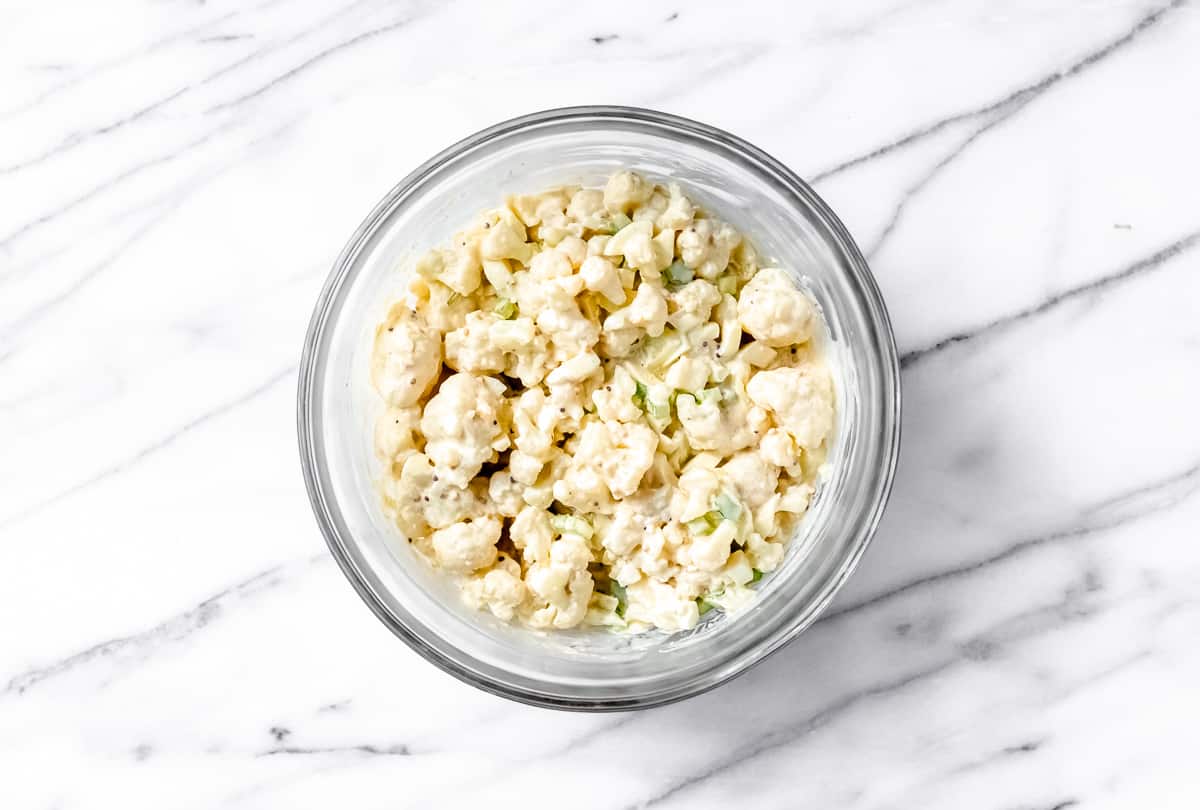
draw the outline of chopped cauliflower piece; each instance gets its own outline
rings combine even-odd
[[[425,452],[447,479],[460,486],[465,486],[498,451],[508,449],[509,444],[505,430],[501,425],[504,385],[492,377],[478,377],[460,372],[447,378],[426,405],[420,427],[427,441]]]
[[[646,181],[642,176],[630,171],[619,171],[610,177],[603,192],[603,204],[608,211],[614,213],[629,213],[635,206],[645,203],[650,197],[653,192],[653,185]]]
[[[402,408],[414,405],[429,392],[439,373],[442,360],[442,347],[440,338],[434,331],[418,321],[404,316],[407,311],[403,306],[394,308],[388,319],[379,329],[372,358],[372,376],[376,389],[389,405]]]
[[[659,289],[644,282],[638,288],[634,298],[629,305],[611,314],[605,321],[603,327],[607,331],[618,331],[634,327],[640,328],[653,337],[661,335],[665,327],[667,316],[667,308],[666,301]]]
[[[755,404],[771,412],[779,426],[790,434],[798,446],[807,450],[818,448],[832,429],[834,415],[832,379],[823,367],[809,367],[799,368],[788,367],[758,372],[747,383],[746,390],[749,397]]]
[[[742,290],[737,305],[738,318],[743,329],[768,346],[777,347],[803,343],[813,336],[818,316],[814,305],[806,295],[794,286],[780,269],[764,268],[754,275]]]
[[[433,532],[432,545],[439,565],[448,570],[459,573],[469,573],[489,566],[496,560],[497,552],[495,544],[500,534],[501,522],[494,518],[478,518],[468,521],[459,522]]]

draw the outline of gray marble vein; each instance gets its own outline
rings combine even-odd
[[[182,642],[220,617],[232,606],[284,584],[288,578],[316,564],[327,562],[328,557],[323,553],[296,563],[274,565],[216,593],[190,608],[144,631],[105,641],[61,659],[14,675],[0,692],[0,697],[23,694],[47,681],[78,670],[100,661],[114,665],[119,669],[135,666],[165,646]]]
[[[1056,85],[1093,67],[1132,43],[1147,30],[1155,26],[1172,11],[1187,6],[1190,0],[1173,0],[1141,17],[1131,29],[1117,38],[1090,52],[1064,69],[1058,70],[1040,79],[1022,86],[998,99],[985,104],[938,120],[911,131],[900,137],[860,155],[842,161],[813,175],[810,179],[814,184],[833,177],[858,166],[878,159],[932,136],[958,123],[1005,112],[1010,107],[1022,108],[1035,98]],[[1005,119],[1015,111],[1009,111]],[[967,145],[962,143],[959,150]]]
[[[293,364],[271,374],[266,380],[233,399],[215,406],[192,418],[169,433],[138,449],[126,457],[76,484],[26,508],[0,521],[0,530],[13,526],[72,496],[128,471],[146,459],[170,447],[181,438],[226,415],[240,407],[257,399],[282,382],[293,378],[298,367]]]
[[[1169,267],[1176,258],[1191,251],[1200,241],[1200,229],[1189,233],[1148,255],[1114,271],[1082,284],[1054,293],[1036,304],[993,320],[978,327],[951,335],[930,345],[904,352],[901,358],[901,365],[907,368],[956,345],[964,344],[1034,319],[1072,301],[1103,293],[1114,287],[1148,274],[1154,273]]]

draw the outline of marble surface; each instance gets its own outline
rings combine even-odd
[[[734,800],[754,807],[1037,810],[1200,807],[1194,740],[1200,711],[1200,267],[1200,9],[1184,2],[866,0],[853,3],[553,3],[318,2],[311,0],[75,3],[10,0],[0,7],[0,801],[5,808],[469,807],[700,808]],[[626,715],[572,715],[523,707],[470,689],[428,665],[373,620],[331,561],[312,519],[298,469],[293,412],[296,364],[311,305],[333,258],[368,208],[407,171],[451,141],[502,118],[550,106],[609,102],[649,106],[705,120],[757,143],[812,180],[869,253],[904,352],[904,446],[894,495],[873,547],[824,620],[762,666],[714,692],[672,707]]]

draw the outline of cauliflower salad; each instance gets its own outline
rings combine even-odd
[[[602,188],[568,187],[512,197],[418,261],[406,291],[379,325],[371,359],[372,382],[386,405],[376,428],[375,446],[385,468],[381,486],[385,508],[420,554],[457,582],[467,604],[539,629],[597,626],[633,631],[689,629],[713,607],[735,612],[754,598],[753,583],[781,564],[790,530],[808,507],[835,422],[834,385],[820,351],[825,326],[815,303],[781,270],[763,261],[737,230],[699,208],[674,184],[658,185],[631,171],[619,171]]]

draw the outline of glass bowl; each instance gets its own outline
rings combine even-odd
[[[303,472],[314,511],[334,557],[363,600],[387,627],[433,664],[481,689],[529,704],[576,710],[623,710],[664,704],[713,688],[767,657],[812,624],[858,562],[880,518],[893,478],[899,442],[898,358],[885,307],[864,258],[839,220],[811,188],[778,161],[735,136],[694,121],[634,107],[576,107],[536,113],[500,123],[453,145],[408,175],[371,211],[338,258],[315,306],[299,372],[298,425]],[[762,580],[753,605],[731,617],[713,610],[695,630],[677,633],[618,634],[599,629],[543,632],[504,623],[462,604],[456,588],[415,553],[395,525],[384,516],[376,484],[382,470],[373,450],[373,424],[382,406],[369,384],[368,358],[376,324],[404,286],[412,259],[443,242],[481,210],[495,206],[509,193],[531,192],[566,183],[598,185],[618,167],[679,181],[696,202],[745,233],[762,255],[786,269],[815,297],[827,320],[839,415],[826,478],[790,543],[784,565]]]

